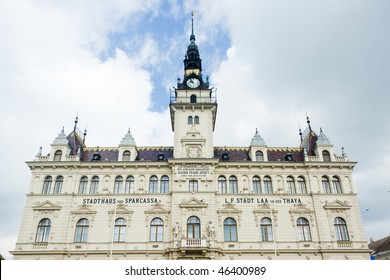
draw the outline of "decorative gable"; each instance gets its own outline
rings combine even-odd
[[[49,212],[62,210],[61,209],[62,207],[51,202],[47,200],[41,203],[38,202],[35,206],[34,206],[31,208],[35,211]]]
[[[207,208],[208,206],[208,204],[203,202],[203,200],[200,200],[196,198],[192,197],[192,198],[180,204],[179,205],[180,208]]]
[[[351,204],[350,206],[347,201],[343,202],[339,200],[337,200],[330,202],[326,201],[324,207],[324,209],[329,210],[347,210],[351,208]]]

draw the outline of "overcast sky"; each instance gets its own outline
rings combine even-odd
[[[168,110],[170,92],[179,77],[183,77],[183,61],[191,30],[191,11],[195,10],[195,34],[203,64],[203,73],[217,90],[218,112],[214,141],[217,146],[248,146],[256,128],[270,147],[298,147],[300,143],[298,129],[306,127],[306,111],[310,118],[312,127],[318,134],[321,127],[334,145],[335,153],[340,155],[343,146],[350,160],[358,162],[354,172],[354,186],[358,194],[367,240],[384,238],[390,234],[390,119],[388,107],[390,103],[390,0],[328,0],[324,1],[302,0],[180,1],[138,0],[84,1],[0,0],[0,90],[1,102],[0,119],[2,158],[0,173],[0,253],[8,259],[12,256],[7,252],[14,249],[30,179],[30,172],[25,162],[33,160],[41,145],[45,154],[50,153],[50,145],[64,126],[66,134],[71,131],[78,113],[80,130],[87,128],[86,146],[116,147],[129,128],[138,146],[161,145],[174,145]]]

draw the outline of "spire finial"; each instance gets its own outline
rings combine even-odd
[[[191,29],[191,34],[190,39],[191,43],[193,41],[195,41],[194,28],[194,11],[192,11],[191,15],[192,17],[191,22],[192,20]]]
[[[78,113],[79,113],[77,110],[77,114],[74,122],[75,124],[74,128],[74,132],[76,132],[77,125],[78,121]]]
[[[306,117],[308,126],[310,131],[312,131],[310,123],[310,120],[307,114],[307,111],[306,113]]]
[[[83,136],[83,141],[85,144],[85,141],[87,133],[87,125],[86,125]]]
[[[301,143],[303,142],[302,133],[302,131],[299,124],[299,132]]]

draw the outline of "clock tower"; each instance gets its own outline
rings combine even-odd
[[[187,48],[184,61],[184,77],[182,81],[178,80],[177,86],[174,90],[174,94],[171,98],[170,107],[172,129],[174,133],[174,158],[214,158],[213,139],[213,133],[215,126],[217,107],[215,92],[209,86],[208,79],[204,80],[202,74],[202,66],[198,48],[195,42],[195,38],[192,17],[192,30],[190,38],[190,43]]]

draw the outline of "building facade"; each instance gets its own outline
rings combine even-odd
[[[184,61],[184,78],[178,82],[169,104],[174,135],[173,147],[137,146],[129,130],[116,148],[87,148],[83,135],[77,128],[77,118],[73,131],[66,135],[63,129],[54,140],[48,156],[39,155],[27,164],[31,170],[31,178],[19,234],[13,253],[14,259],[144,259],[148,260],[189,259],[369,259],[370,257],[352,178],[355,162],[350,162],[346,155],[335,156],[332,144],[322,130],[316,135],[307,119],[308,127],[301,135],[301,144],[294,148],[269,148],[256,129],[248,147],[215,147],[213,138],[218,106],[215,93],[202,75],[202,65],[193,30]]]

